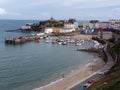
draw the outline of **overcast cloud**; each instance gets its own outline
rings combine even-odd
[[[53,17],[57,19],[65,19],[69,18],[84,19],[101,19],[101,20],[114,18],[115,19],[120,19],[120,0],[0,0],[0,19],[47,19],[52,16]]]

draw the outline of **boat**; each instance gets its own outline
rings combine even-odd
[[[44,42],[49,43],[51,42],[51,40],[47,40]]]
[[[63,40],[62,45],[67,45],[68,44],[65,40],[64,42]]]
[[[54,40],[53,39],[52,44],[57,44],[57,42],[58,41]]]
[[[42,35],[41,37],[40,35],[40,39],[43,39]]]
[[[80,46],[81,45],[80,41],[76,41],[75,44],[76,46]]]
[[[62,43],[63,42],[59,42],[57,43],[61,45]]]

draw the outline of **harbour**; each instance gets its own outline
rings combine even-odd
[[[108,0],[74,0],[70,1],[66,0],[41,0],[43,1],[38,0],[34,1],[35,0],[17,0],[0,0],[0,62],[0,90],[120,90],[120,36],[120,18],[119,14],[120,8],[120,0],[116,0],[112,1]]]
[[[76,49],[78,47],[82,47],[80,48],[86,47],[90,47],[94,45],[92,44],[87,44],[79,46],[75,46],[75,44],[61,45],[57,44],[53,45],[52,43],[46,43],[44,39],[42,39],[41,38],[40,43],[30,42],[23,44],[12,45],[6,44],[4,42],[5,37],[9,37],[11,36],[15,37],[27,35],[29,35],[32,33],[26,33],[10,32],[6,32],[5,30],[18,28],[20,26],[24,24],[25,22],[24,20],[22,24],[22,22],[23,21],[12,21],[13,22],[11,25],[11,21],[5,21],[4,22],[9,24],[5,25],[9,27],[0,27],[0,34],[1,32],[0,40],[1,44],[0,47],[0,51],[2,52],[0,55],[0,89],[3,90],[20,90],[24,89],[26,90],[30,90],[37,87],[45,85],[63,76],[63,74],[65,75],[71,72],[71,70],[73,70],[77,68],[81,65],[88,63],[88,61],[97,58],[96,54],[81,52],[77,52]],[[4,25],[2,20],[1,25],[1,26],[5,26]],[[91,42],[92,41],[87,40],[87,42]],[[31,22],[29,21],[25,21],[27,22]]]

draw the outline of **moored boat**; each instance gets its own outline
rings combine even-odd
[[[80,46],[81,45],[80,41],[76,41],[75,44],[76,46]]]
[[[65,40],[64,42],[63,40],[62,45],[67,45],[68,44]]]
[[[61,45],[62,43],[63,42],[59,42],[57,43]]]
[[[53,39],[52,44],[57,44],[57,42],[58,41],[54,40]]]
[[[51,43],[53,41],[49,40],[44,41],[47,43]]]

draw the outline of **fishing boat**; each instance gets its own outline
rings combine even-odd
[[[63,45],[67,45],[68,44],[67,41],[63,41],[62,44]]]
[[[57,42],[58,41],[54,40],[53,39],[52,44],[57,44]]]
[[[53,41],[49,40],[44,41],[47,43],[51,43]]]
[[[61,45],[62,43],[63,42],[59,42],[57,43]]]
[[[76,41],[75,44],[76,46],[80,46],[81,45],[80,41]]]

